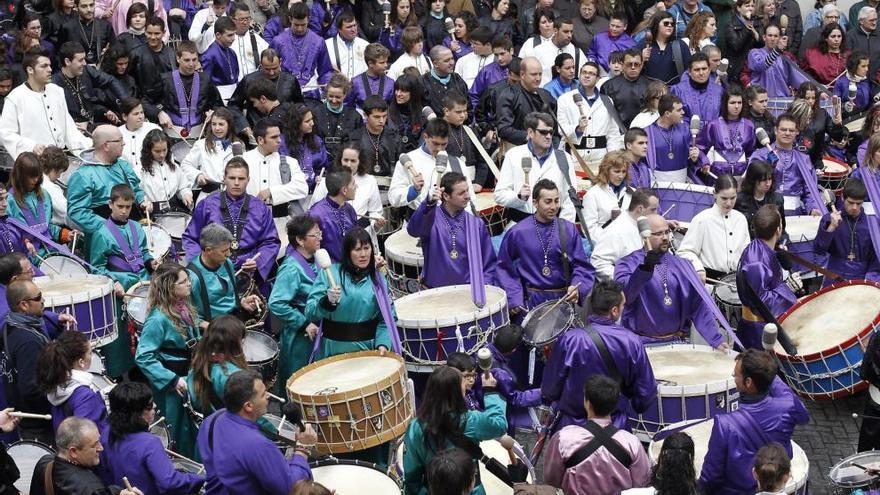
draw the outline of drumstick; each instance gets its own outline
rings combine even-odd
[[[661,215],[664,217],[677,206],[677,205],[678,204],[674,203]]]
[[[145,209],[146,219],[148,229],[149,228],[146,232],[148,243],[148,247],[149,251],[153,251],[155,247],[153,238],[151,230],[152,230],[152,223],[150,217],[149,209]]]
[[[122,479],[125,485],[126,489],[131,491],[132,490],[132,486],[126,476],[123,476]]]
[[[513,451],[514,439],[508,435],[505,434],[498,439],[498,441],[507,451],[509,456],[510,464],[516,465],[517,459]]]
[[[172,456],[192,463],[201,467],[203,467],[203,465],[194,461],[191,459],[178,453],[166,448],[165,450],[167,454],[171,455]]]
[[[282,415],[281,419],[277,428],[279,432],[280,433],[286,420],[286,415]]]
[[[724,285],[729,287],[736,288],[736,285],[732,283],[719,280],[708,277],[706,277],[706,281],[721,285]]]
[[[564,301],[567,296],[564,296],[561,298],[555,303],[543,314],[541,316],[538,320],[539,321],[558,307]],[[580,282],[573,286],[576,290],[581,284]]]
[[[49,414],[38,414],[22,412],[13,411],[8,413],[9,416],[21,418],[26,419],[40,419],[49,421],[52,420],[52,416]]]
[[[49,264],[46,264],[47,267],[57,274],[61,275],[61,272],[53,266]],[[45,263],[46,260],[37,253],[33,253],[36,257],[41,263],[41,264]]]
[[[202,138],[203,137],[206,130],[209,126],[209,122],[212,118],[214,112],[215,111],[211,110],[206,113],[204,121],[202,125],[202,128],[197,140]]]
[[[71,323],[70,321],[69,321],[65,323],[65,329],[68,330],[70,329]],[[69,316],[71,314],[70,309],[70,307],[69,307],[65,309],[65,314]]]
[[[72,241],[71,246],[71,252],[74,252],[75,250],[77,239],[79,232],[78,230],[74,230],[73,233]]]
[[[268,393],[267,391],[267,395],[269,398],[279,402],[283,404],[287,402],[286,399],[282,398],[271,393]]]
[[[383,218],[379,217],[375,217],[371,216],[368,214],[364,214],[362,215],[358,215],[358,218],[365,218],[371,221],[375,221],[384,220]]]
[[[161,416],[153,423],[149,425],[149,429],[151,429],[156,426],[163,422],[165,420],[165,416]]]
[[[261,252],[257,252],[253,257],[248,259],[248,261],[255,261],[261,256]],[[236,277],[241,274],[241,273],[244,269],[245,268],[240,268],[239,270],[234,273]]]

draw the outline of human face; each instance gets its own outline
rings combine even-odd
[[[736,188],[728,188],[714,194],[715,200],[715,204],[719,206],[722,214],[727,215],[733,210],[736,200],[736,194],[737,196]]]
[[[649,204],[645,211],[645,214],[657,214],[659,209],[659,198],[652,196],[649,200]]]
[[[277,79],[281,72],[280,67],[280,58],[273,59],[261,58],[261,69],[264,76],[268,79],[273,81]]]
[[[681,103],[675,103],[672,109],[669,114],[669,118],[673,124],[677,124],[683,121],[684,116],[684,112],[683,107]]]
[[[318,224],[317,224],[303,237],[297,239],[297,244],[302,247],[303,250],[310,254],[314,254],[319,249],[322,238],[322,233]]]
[[[103,450],[98,429],[94,427],[85,428],[81,442],[80,447],[71,447],[71,459],[78,465],[85,467],[94,467],[99,465],[100,461],[100,455]]]
[[[386,125],[388,112],[383,110],[374,110],[366,117],[366,126],[369,131],[374,134],[380,134]]]
[[[86,65],[85,52],[74,54],[73,59],[67,59],[67,68],[73,76],[80,76],[83,72]]]
[[[812,107],[815,103],[817,98],[816,93],[815,91],[810,90],[805,92],[804,96],[804,100]]]
[[[579,78],[581,85],[585,87],[590,89],[594,88],[598,80],[598,76],[599,72],[596,68],[590,65],[585,65],[581,69]]]
[[[189,76],[194,73],[199,64],[199,59],[197,54],[191,52],[185,51],[177,58],[179,70],[182,75]]]
[[[826,25],[839,22],[840,18],[840,13],[835,11],[831,11],[823,16],[823,25]]]
[[[254,381],[254,397],[249,402],[251,403],[255,417],[259,418],[267,413],[268,409],[269,398],[267,389],[261,378]]]
[[[25,178],[25,182],[24,186],[27,192],[31,192],[35,190],[43,175],[37,175],[33,177],[29,177]]]
[[[279,127],[273,126],[268,128],[264,138],[258,138],[258,145],[261,151],[267,155],[277,152],[279,150],[281,141],[281,135]]]
[[[552,145],[553,131],[552,127],[540,120],[536,129],[527,129],[527,136],[532,145],[539,154],[543,154]]]
[[[833,29],[826,38],[828,46],[830,50],[839,50],[843,39],[843,35],[841,31],[837,29]]]
[[[168,149],[168,145],[167,141],[162,140],[155,143],[152,148],[151,153],[152,159],[157,162],[162,163],[166,161],[167,153]]]
[[[704,36],[708,38],[715,36],[717,29],[717,24],[715,18],[709,18],[706,23],[704,27]]]
[[[229,128],[228,122],[224,119],[218,117],[211,119],[211,130],[214,137],[221,139],[225,139],[227,136]]]
[[[582,18],[586,20],[590,20],[595,15],[596,11],[596,6],[594,0],[582,0],[579,7],[579,12]]]
[[[124,56],[118,58],[115,63],[115,69],[117,75],[122,75],[126,73],[129,65],[129,58]]]
[[[113,219],[119,222],[124,222],[128,220],[133,205],[133,201],[120,198],[109,202],[109,205]]]
[[[243,168],[233,168],[226,171],[224,178],[224,184],[228,193],[234,197],[239,197],[245,193],[249,178],[247,169]]]
[[[768,26],[765,30],[764,39],[766,47],[770,49],[775,49],[781,37],[780,34],[780,30],[775,26]]]
[[[363,269],[367,268],[373,255],[372,250],[372,245],[368,242],[359,242],[350,253],[350,259],[353,265],[359,269]]]
[[[737,7],[737,10],[742,17],[747,20],[751,19],[754,13],[755,8],[755,4],[752,0],[742,5]]]
[[[728,99],[727,108],[727,112],[730,119],[735,119],[739,118],[742,111],[743,102],[742,97],[737,95],[738,96],[730,96]]]
[[[546,223],[550,221],[557,216],[560,206],[558,189],[542,189],[539,198],[532,201],[535,208],[535,213],[539,220]]]
[[[359,165],[359,153],[357,150],[350,148],[345,148],[342,152],[340,159],[340,164],[345,167],[353,174],[357,174]]]
[[[856,69],[856,75],[860,77],[864,77],[867,75],[869,66],[869,59],[861,59]]]
[[[492,53],[492,47],[490,43],[483,43],[479,41],[475,40],[471,40],[471,45],[474,53],[480,56],[486,56]]]
[[[27,24],[25,34],[32,38],[39,39],[41,35],[42,29],[41,24],[39,20],[35,20],[30,22]]]
[[[326,99],[330,106],[334,108],[338,108],[342,106],[344,102],[345,97],[345,93],[343,89],[338,87],[328,87]]]
[[[647,137],[639,136],[633,142],[626,145],[627,150],[634,155],[638,159],[645,157],[647,154],[648,141]]]
[[[762,114],[766,111],[768,104],[769,97],[767,93],[758,93],[756,97],[750,101],[750,106],[752,111],[757,114]]]
[[[773,183],[773,179],[772,175],[771,175],[761,180],[756,183],[755,191],[761,195],[762,197],[768,193]]]
[[[125,116],[126,127],[131,131],[135,131],[141,128],[144,122],[145,118],[144,111],[142,105],[138,105],[127,114]]]
[[[641,56],[637,55],[624,55],[623,74],[629,80],[634,80],[639,77],[643,64]]]
[[[699,61],[692,64],[689,72],[690,78],[698,84],[702,84],[708,81],[709,75],[709,67],[707,62]]]
[[[192,285],[191,279],[190,279],[186,270],[180,270],[176,278],[172,292],[175,299],[180,300],[186,299],[189,295],[191,291]]]
[[[509,1],[507,0],[503,0],[498,3],[498,4],[495,9],[499,15],[506,15],[509,10]]]
[[[252,18],[249,12],[242,11],[236,10],[233,15],[233,19],[235,23],[236,30],[236,34],[242,35],[246,33],[250,27]]]
[[[8,205],[8,195],[7,190],[0,185],[0,216],[5,216],[7,211]]]
[[[846,213],[849,217],[854,218],[860,214],[864,200],[860,200],[852,198],[846,197],[844,200],[844,208]]]
[[[444,137],[432,136],[425,133],[425,143],[428,150],[432,156],[436,157],[440,151],[445,151],[448,145],[449,139],[448,137]]]
[[[571,41],[573,37],[573,24],[569,24],[563,23],[557,31],[555,37],[555,41],[556,45],[560,47],[564,47],[568,45]]]
[[[649,242],[652,249],[661,251],[662,252],[668,252],[670,245],[671,232],[667,223],[661,218],[653,217],[657,220],[651,222],[651,234],[649,238]]]
[[[253,108],[259,112],[265,114],[271,110],[270,103],[265,97],[264,95],[259,98],[248,98]]]
[[[29,286],[29,290],[26,298],[19,304],[24,313],[35,316],[42,316],[44,309],[44,299],[41,290],[35,285],[32,282]]]
[[[386,73],[388,66],[388,57],[383,57],[369,63],[368,64],[368,68],[371,73],[376,76],[383,75]]]
[[[561,67],[558,67],[558,71],[560,79],[564,82],[569,82],[574,79],[575,71],[575,65],[573,59],[566,59],[563,63]]]
[[[542,71],[541,64],[534,60],[527,60],[521,64],[520,79],[520,84],[526,91],[533,92],[540,86],[542,75]]]
[[[455,29],[454,30],[454,34],[455,38],[460,39],[464,39],[467,37],[468,33],[466,25],[463,19],[457,17],[454,22]]]
[[[148,425],[152,424],[155,420],[156,412],[156,407],[155,403],[151,403],[151,404],[143,413],[142,417],[145,423]]]
[[[776,140],[777,144],[789,147],[793,144],[798,133],[795,123],[788,120],[782,120],[777,124],[775,133],[776,135]]]
[[[395,100],[398,105],[405,105],[410,101],[411,97],[411,92],[407,90],[401,89],[395,89]]]
[[[158,50],[162,47],[163,42],[164,30],[159,27],[160,26],[151,25],[146,28],[145,33],[146,40],[147,44],[151,49]]]
[[[0,96],[4,96],[8,95],[11,91],[13,87],[13,82],[11,78],[6,80],[0,80]]]
[[[399,20],[403,20],[407,18],[411,11],[411,5],[409,0],[399,0],[397,7],[397,17]]]
[[[439,13],[443,12],[444,9],[446,4],[445,0],[435,0],[431,2],[431,8],[430,6],[431,11],[435,13]]]
[[[210,247],[202,250],[202,258],[205,264],[215,267],[222,265],[229,256],[231,256],[231,243],[226,243],[212,248]]]
[[[221,45],[226,48],[230,47],[234,42],[236,38],[236,34],[235,30],[228,30],[220,33],[215,33],[215,38],[217,42]]]
[[[77,8],[79,14],[82,20],[86,21],[90,21],[94,18],[95,10],[95,0],[80,0],[79,4]]]
[[[443,192],[442,196],[444,204],[448,205],[449,209],[455,212],[463,210],[469,201],[469,188],[466,181],[461,181],[454,185],[451,192]]]
[[[618,186],[622,183],[626,176],[627,171],[626,167],[617,167],[609,170],[609,183],[615,186]]]
[[[675,24],[673,18],[666,18],[661,20],[659,24],[659,28],[657,31],[658,37],[664,39],[668,39],[672,37],[675,28]]]
[[[346,41],[350,41],[354,39],[357,35],[357,31],[358,27],[357,21],[353,20],[342,24],[338,32],[342,39]]]
[[[102,146],[108,158],[114,160],[120,156],[121,156],[123,148],[123,139],[121,133],[117,128],[113,128],[113,134]]]
[[[513,54],[512,50],[507,50],[500,48],[493,48],[492,51],[495,57],[495,61],[502,67],[506,67],[512,59]]]
[[[609,77],[614,77],[621,74],[623,67],[623,63],[619,61],[615,60],[614,62],[609,61],[609,73],[610,71]]]
[[[545,16],[542,16],[539,22],[539,27],[540,35],[545,38],[548,38],[552,36],[554,32],[554,27],[553,23],[550,19]]]
[[[294,35],[300,37],[305,35],[308,29],[308,18],[304,19],[291,19],[291,29]]]
[[[455,63],[452,52],[451,50],[447,49],[440,53],[438,60],[434,61],[434,70],[441,76],[445,76],[452,73]]]
[[[21,273],[12,277],[16,281],[32,281],[35,275],[33,264],[26,258],[20,260]]]
[[[314,126],[314,120],[312,112],[307,112],[304,116],[301,124],[300,125],[300,131],[303,135],[307,135],[312,133]]]
[[[613,38],[617,38],[624,33],[627,25],[626,23],[618,19],[612,19],[609,24],[609,36]]]
[[[869,33],[873,33],[876,29],[877,25],[878,15],[876,11],[870,11],[866,18],[859,21],[860,27],[865,31]]]
[[[146,24],[146,13],[141,12],[133,15],[130,23],[130,27],[137,30],[143,30]]]
[[[445,109],[444,119],[450,124],[454,126],[460,126],[464,123],[467,118],[467,109],[466,105],[454,105],[452,109]]]

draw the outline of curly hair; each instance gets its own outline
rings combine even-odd
[[[190,315],[196,315],[196,311],[188,297],[181,301],[173,295],[179,273],[186,272],[184,267],[176,263],[167,262],[162,264],[153,272],[148,297],[148,310],[156,308],[168,317],[184,341],[188,340],[186,328],[188,326],[177,307],[180,302],[186,305]]]
[[[176,167],[171,159],[169,159],[171,149],[169,139],[161,129],[155,129],[148,132],[144,138],[141,153],[141,167],[148,175],[153,175],[153,164],[154,160],[152,152],[154,147],[161,142],[165,142],[167,146],[165,156],[162,162],[169,167],[170,171],[175,171]]]
[[[706,37],[705,32],[706,27],[711,19],[715,19],[715,15],[711,12],[699,12],[691,18],[684,32],[684,37],[688,39],[689,43],[691,49],[696,51],[700,49],[700,42]]]
[[[652,470],[652,485],[658,494],[667,495],[691,495],[699,493],[696,484],[696,474],[694,466],[694,442],[686,432],[675,432],[665,439],[657,463]]]

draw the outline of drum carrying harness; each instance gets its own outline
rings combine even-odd
[[[601,447],[605,447],[608,452],[621,464],[626,468],[629,469],[633,461],[630,455],[618,441],[613,438],[614,434],[620,430],[612,424],[604,428],[591,420],[588,420],[585,425],[585,429],[589,431],[593,436],[593,438],[574,452],[572,456],[567,459],[564,464],[566,469],[572,468],[578,465],[587,459]]]
[[[193,262],[191,262],[187,265],[187,269],[193,272],[199,280],[200,286],[200,297],[205,313],[206,318],[205,319],[209,321],[213,319],[213,316],[208,295],[206,282],[201,268]],[[236,279],[230,266],[229,260],[225,260],[223,265],[231,281],[231,289],[235,295],[236,306],[240,305],[239,295],[234,283]]]

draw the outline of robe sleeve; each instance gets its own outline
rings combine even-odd
[[[412,187],[409,174],[399,160],[395,163],[388,192],[388,200],[391,206],[398,207],[403,207],[409,205],[408,196]],[[427,182],[422,186],[427,188]]]
[[[497,274],[497,278],[501,288],[503,288],[507,296],[509,308],[524,307],[524,292],[521,279],[518,272],[517,265],[517,261],[519,257],[519,252],[515,239],[516,233],[509,230],[502,241],[498,255]]]
[[[244,458],[247,465],[245,469],[261,487],[264,493],[277,494],[289,493],[295,482],[301,479],[311,478],[311,473],[305,460],[301,455],[295,455],[289,460],[285,459],[281,453],[273,443],[261,443],[251,447],[249,455]],[[288,470],[271,469],[280,465],[288,465]]]
[[[23,152],[32,150],[37,143],[31,139],[21,134],[21,130],[18,121],[18,115],[19,111],[14,100],[5,99],[2,115],[0,115],[0,140],[10,155],[14,158]]]
[[[260,258],[256,260],[257,264],[257,269],[264,280],[268,280],[271,271],[275,264],[281,244],[270,209],[262,204],[262,218],[258,220],[261,224],[258,236],[259,242],[257,249],[261,254]]]
[[[435,211],[437,204],[429,205],[427,198],[414,212],[407,226],[407,231],[410,236],[418,238],[426,237],[430,236],[434,221]]]
[[[326,84],[335,72],[331,63],[330,56],[325,43],[322,42],[317,48],[316,63],[315,65],[319,84]]]
[[[146,319],[139,341],[135,356],[135,362],[154,387],[158,390],[163,390],[171,386],[175,386],[178,376],[163,366],[159,359],[166,328],[170,326],[166,319],[156,312]],[[171,331],[175,331],[172,327],[167,329]]]
[[[639,297],[642,289],[651,279],[653,275],[653,270],[649,271],[643,270],[639,268],[640,263],[636,263],[635,260],[628,260],[624,257],[615,265],[614,279],[624,284],[624,292],[628,303],[634,303]]]
[[[767,71],[768,68],[772,66],[777,58],[783,54],[779,51],[775,49],[767,51],[766,53],[764,49],[753,49],[749,51],[748,60],[748,67],[751,72],[757,74],[762,74]]]
[[[569,350],[569,341],[564,334],[553,346],[550,356],[545,365],[541,385],[542,400],[544,404],[551,404],[560,400],[564,386],[570,373],[570,362],[568,358],[571,354]]]
[[[488,228],[482,220],[476,217],[470,216],[466,220],[473,222],[478,222],[477,228],[479,232],[482,253],[483,265],[483,269],[485,276],[484,284],[495,286],[499,285],[497,273],[497,259]],[[462,213],[467,215],[467,212]]]
[[[426,490],[425,475],[426,464],[422,459],[422,455],[426,447],[426,440],[421,432],[418,419],[414,418],[407,429],[404,438],[405,447],[403,460],[404,472],[404,495],[418,495]]]
[[[570,223],[564,227],[569,230],[567,251],[572,269],[572,273],[571,286],[580,283],[578,288],[579,296],[579,300],[582,304],[591,291],[594,284],[596,274],[596,270],[587,257],[584,249],[582,239],[575,225]]]
[[[299,271],[293,266],[282,266],[276,279],[271,292],[268,303],[269,309],[273,315],[280,319],[288,329],[296,331],[303,327],[308,321],[304,313],[295,307],[291,302],[295,297],[301,283],[301,276]]]
[[[70,180],[67,193],[68,203],[68,216],[73,222],[81,227],[86,234],[93,234],[101,229],[104,219],[92,211],[91,206],[94,191],[89,179],[81,169],[78,173],[73,174]]]
[[[201,251],[199,240],[199,235],[200,231],[207,223],[207,209],[206,204],[208,201],[207,199],[196,204],[191,220],[189,224],[182,235],[182,243],[185,255],[187,261],[191,261],[197,257]]]
[[[106,406],[100,392],[96,392],[86,385],[81,385],[71,396],[68,400],[72,416],[84,417],[91,420],[97,424],[106,423],[107,419],[107,411]]]
[[[769,392],[772,397],[788,398],[792,402],[793,406],[790,412],[792,419],[796,425],[804,425],[808,423],[810,418],[809,413],[802,401],[780,377],[776,376],[771,383]]]
[[[599,222],[598,212],[599,208],[598,201],[596,196],[601,193],[600,187],[592,187],[586,194],[583,199],[583,211],[588,230],[592,239],[599,239],[603,231],[603,229]]]
[[[321,303],[325,298],[330,285],[325,270],[320,271],[313,284],[306,303],[305,312],[305,317],[311,321],[320,321],[332,313]]]
[[[627,387],[627,396],[629,397],[632,408],[638,413],[642,413],[657,400],[657,385],[651,364],[643,346],[640,345],[632,351],[633,360],[631,365],[633,380]]]
[[[695,288],[691,288],[689,300],[691,307],[692,321],[698,332],[706,341],[711,347],[715,348],[723,342],[723,338],[720,332],[718,323],[707,304],[699,294],[697,294]],[[686,266],[685,269],[694,269],[690,266]],[[690,285],[688,281],[684,280],[683,283]]]
[[[772,273],[768,267],[759,260],[741,266],[741,270],[744,274],[745,280],[753,290],[760,298],[769,309],[776,308],[786,308],[790,306],[789,302],[782,298],[770,285],[772,278]],[[782,314],[774,314],[776,318]]]
[[[112,280],[121,284],[126,290],[140,279],[138,275],[133,273],[115,271],[107,269],[108,257],[112,254],[119,251],[115,239],[106,230],[106,226],[103,226],[99,231],[94,234],[90,243],[90,262],[95,267],[98,274],[108,277]],[[145,243],[145,237],[142,230],[141,241]]]
[[[724,475],[727,461],[727,442],[726,437],[721,430],[721,422],[716,421],[713,425],[708,444],[708,452],[704,459],[703,465],[699,478],[699,483],[702,488],[704,493],[718,493],[723,486],[725,479]]]
[[[678,250],[678,255],[691,263],[696,271],[701,272],[705,272],[705,268],[701,260],[701,255],[707,231],[704,219],[700,218],[690,224],[688,231],[685,235]]]
[[[197,493],[205,481],[205,476],[177,471],[165,451],[158,437],[150,437],[142,445],[144,457],[143,462],[145,467],[160,493]]]
[[[816,254],[821,255],[828,254],[832,242],[836,231],[832,232],[828,232],[827,229],[830,224],[830,213],[824,215],[820,222],[819,228],[813,243],[814,251]]]
[[[468,411],[466,425],[464,433],[470,439],[479,441],[490,440],[505,434],[508,428],[506,416],[507,405],[504,399],[496,392],[490,392],[484,395],[484,399],[485,411]]]
[[[512,407],[535,407],[541,405],[541,388],[534,388],[526,390],[520,390],[517,386],[516,379],[505,370],[501,368],[493,368],[492,372],[498,383],[497,389],[499,393],[507,402]]]

